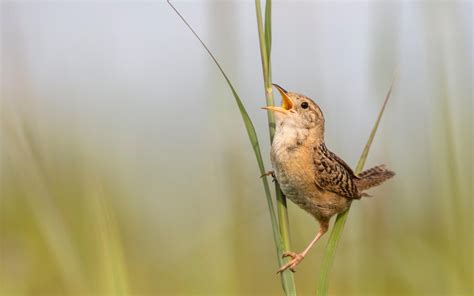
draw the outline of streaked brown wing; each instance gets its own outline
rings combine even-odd
[[[352,199],[361,197],[353,180],[357,178],[350,167],[339,157],[327,149],[325,145],[322,144],[314,148],[315,151],[313,159],[315,166],[315,181],[317,186],[322,189],[328,191],[333,192],[337,194]]]

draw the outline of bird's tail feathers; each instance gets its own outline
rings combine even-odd
[[[381,165],[374,167],[364,171],[357,175],[358,179],[354,181],[359,191],[362,191],[373,187],[379,185],[385,181],[393,177],[396,174],[392,171],[386,169],[385,165]]]

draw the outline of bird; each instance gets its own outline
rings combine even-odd
[[[347,210],[353,201],[369,195],[364,191],[376,186],[393,177],[396,173],[387,169],[385,165],[379,165],[361,172],[356,175],[347,163],[327,148],[324,140],[325,124],[325,119],[320,108],[313,100],[306,96],[295,92],[289,92],[277,84],[273,84],[282,97],[282,103],[280,107],[274,106],[266,106],[261,108],[274,112],[275,118],[275,132],[271,147],[270,156],[273,170],[264,175],[272,175],[286,197],[315,218],[319,223],[320,227],[315,237],[302,252],[298,253],[289,251],[283,252],[283,257],[291,257],[290,261],[279,268],[276,273],[289,269],[294,272],[296,267],[305,257],[318,240],[327,232],[331,217]]]

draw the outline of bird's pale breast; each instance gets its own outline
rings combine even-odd
[[[288,137],[282,138],[283,133],[277,133],[272,146],[271,157],[272,163],[276,177],[282,191],[286,197],[311,214],[319,220],[324,219],[328,219],[335,214],[341,212],[347,208],[350,202],[346,198],[342,198],[334,193],[322,190],[315,184],[315,176],[314,157],[313,143],[306,141],[299,142],[296,140],[292,142],[292,137]]]

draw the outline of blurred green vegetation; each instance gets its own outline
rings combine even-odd
[[[268,212],[253,155],[230,92],[200,48],[164,3],[70,3],[9,1],[1,4],[1,74],[0,295],[281,295]],[[472,55],[472,3],[359,4],[355,3],[274,2],[272,63],[274,80],[287,88],[307,94],[319,101],[327,119],[328,146],[353,165],[360,154],[396,64],[400,70],[400,79],[369,156],[367,166],[384,163],[398,172],[395,179],[370,192],[375,197],[353,205],[331,274],[330,295],[473,295],[474,275],[472,205],[473,190]],[[265,104],[261,90],[259,55],[253,3],[179,3],[204,36],[238,88],[259,133],[266,136],[266,115],[257,108]],[[299,294],[313,295],[327,236],[299,267],[295,276]],[[290,203],[289,207],[293,249],[300,250],[311,239],[319,226],[311,217]],[[263,143],[262,151],[268,151],[268,143]]]

